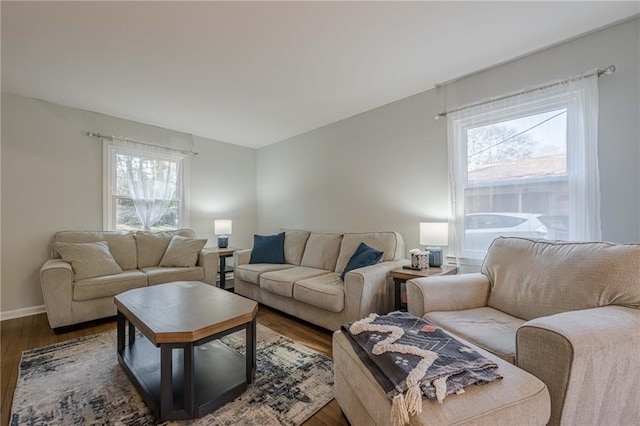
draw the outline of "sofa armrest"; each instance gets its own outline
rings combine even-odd
[[[516,365],[541,379],[547,385],[551,398],[551,424],[569,423],[574,424],[635,424],[640,417],[640,405],[630,401],[640,393],[640,310],[618,306],[606,306],[597,308],[566,312],[529,321],[519,328],[516,335]]]
[[[41,288],[49,322],[51,328],[58,328],[72,323],[72,309],[74,272],[70,264],[62,259],[48,259],[40,270],[40,274]]]
[[[490,288],[488,278],[480,273],[454,275],[434,276],[409,280],[406,284],[408,311],[421,318],[425,313],[436,311],[454,311],[470,309],[486,306]]]
[[[219,254],[215,250],[204,248],[199,253],[197,265],[203,267],[204,271],[204,282],[205,282],[211,285],[216,286],[218,272],[219,258]]]
[[[389,271],[402,267],[403,261],[390,261],[379,263],[375,265],[355,269],[347,273],[344,280],[345,292],[345,311],[346,317],[352,320],[363,318],[372,313],[386,314],[392,310],[393,302],[393,293],[391,290],[391,280],[389,276]]]
[[[234,267],[240,265],[249,263],[251,256],[251,249],[241,249],[243,250],[238,250],[234,252]]]

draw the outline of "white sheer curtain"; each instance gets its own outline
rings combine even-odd
[[[186,156],[180,153],[148,145],[119,140],[114,140],[114,145],[119,148],[116,157],[118,180],[126,182],[126,188],[118,188],[118,193],[126,192],[133,200],[136,212],[145,230],[147,230],[161,219],[166,212],[172,200],[176,200],[176,194],[179,189],[177,185],[182,159]]]
[[[597,75],[546,84],[547,88],[526,90],[517,94],[511,94],[447,114],[453,246],[457,259],[478,266],[493,238],[500,235],[583,241],[601,239],[600,218],[600,195],[597,148],[598,120],[598,96]]]
[[[570,97],[567,133],[568,150],[567,165],[569,176],[569,200],[571,213],[569,223],[569,239],[579,241],[597,241],[602,239],[600,212],[600,190],[598,156],[598,133],[599,103],[598,80],[597,76],[570,81],[566,84]]]

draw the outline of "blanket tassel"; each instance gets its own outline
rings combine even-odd
[[[444,376],[433,380],[433,384],[435,388],[436,397],[438,402],[442,404],[444,399],[446,396],[447,385],[446,382],[449,376]]]
[[[393,426],[403,426],[409,422],[409,417],[406,406],[404,396],[400,393],[393,398],[391,416],[392,414],[392,418]]]
[[[408,412],[410,416],[418,415],[422,413],[422,394],[419,384],[409,388],[406,394],[405,400],[405,404]]]

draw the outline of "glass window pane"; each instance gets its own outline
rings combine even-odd
[[[129,198],[116,198],[116,229],[130,231],[139,230],[143,229],[143,227],[136,212],[133,200]]]
[[[151,159],[129,154],[116,153],[116,180],[114,188],[115,195],[129,196],[133,196],[131,185],[142,185],[147,188],[151,195],[155,193],[162,193],[166,185],[168,184],[175,188],[172,193],[172,198],[176,200],[177,194],[179,165],[177,161],[157,159]]]
[[[467,147],[468,183],[521,178],[535,178],[566,175],[566,108],[469,129],[467,131]]]
[[[158,222],[151,226],[151,231],[155,232],[160,231],[173,230],[178,229],[179,220],[179,205],[178,201],[172,201],[163,216]]]
[[[468,250],[485,251],[494,239],[500,236],[561,239],[566,232],[563,226],[568,215],[568,200],[566,108],[473,128],[467,130],[467,183],[464,189],[464,202],[465,224],[464,247]]]
[[[116,200],[116,229],[130,231],[143,230],[143,226],[136,212],[133,199],[129,198],[122,198],[118,197]],[[163,217],[155,224],[150,227],[150,231],[156,232],[161,231],[174,230],[179,228],[179,201],[172,201]]]
[[[149,155],[145,152],[133,152],[130,148],[123,151],[114,151],[114,177],[113,192],[117,200],[115,204],[116,212],[116,229],[130,230],[139,229],[157,230],[179,229],[179,208],[181,159],[168,158],[162,155]]]

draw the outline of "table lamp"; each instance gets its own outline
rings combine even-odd
[[[232,220],[214,220],[214,234],[218,235],[217,246],[220,248],[228,248],[228,235],[232,233]]]
[[[422,222],[420,225],[420,244],[427,246],[425,250],[429,251],[429,266],[434,267],[440,267],[443,263],[443,251],[441,247],[448,245],[448,223],[442,223]]]

